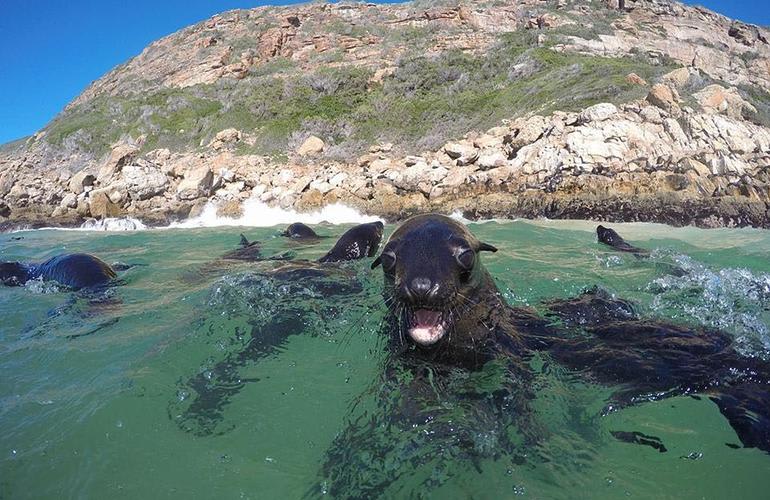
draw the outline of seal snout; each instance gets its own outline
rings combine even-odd
[[[408,289],[408,294],[419,301],[425,301],[435,297],[436,293],[438,290],[438,286],[434,286],[432,281],[426,277],[417,277],[412,279]]]

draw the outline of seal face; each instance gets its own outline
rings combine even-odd
[[[22,286],[29,278],[29,268],[23,264],[16,262],[4,262],[0,264],[0,283],[7,286]]]
[[[290,225],[286,228],[286,230],[280,235],[294,239],[319,239],[318,235],[313,229],[306,225],[302,223],[294,223]]]
[[[377,251],[382,238],[384,225],[381,221],[358,225],[345,232],[330,251],[317,261],[323,263],[335,262],[360,259],[366,257],[373,257]]]
[[[381,254],[372,264],[372,268],[382,265],[384,274],[386,303],[399,322],[399,332],[405,331],[413,342],[421,346],[430,346],[437,343],[453,330],[467,330],[457,328],[458,324],[468,320],[467,314],[479,305],[479,291],[497,293],[496,289],[487,271],[480,263],[478,253],[484,251],[497,251],[495,247],[478,241],[461,223],[441,215],[423,215],[409,219],[390,237]]]

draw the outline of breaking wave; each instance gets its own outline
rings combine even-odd
[[[770,358],[770,274],[739,268],[727,268],[714,270],[686,255],[675,255],[672,260],[681,271],[656,278],[646,288],[655,295],[651,305],[652,309],[673,318],[680,317],[708,326],[729,331],[735,336],[738,350],[744,355]]]
[[[147,229],[147,226],[139,220],[131,217],[121,217],[119,218],[108,218],[100,220],[92,219],[87,220],[81,225],[79,229],[84,230],[107,231],[130,231],[143,230]]]
[[[213,202],[208,202],[200,215],[180,222],[173,223],[168,227],[175,228],[188,228],[230,226],[270,227],[277,225],[298,222],[309,224],[317,224],[323,222],[334,224],[374,222],[372,221],[382,220],[378,217],[364,215],[354,209],[338,203],[326,206],[319,211],[304,213],[297,212],[293,210],[269,206],[259,200],[246,200],[243,204],[243,215],[237,218],[224,217],[217,215],[217,204]]]

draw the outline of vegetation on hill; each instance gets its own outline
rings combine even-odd
[[[373,71],[359,67],[323,67],[311,74],[302,74],[288,59],[280,58],[256,69],[244,80],[223,79],[212,85],[199,85],[183,89],[163,89],[153,93],[115,98],[104,95],[62,114],[48,128],[47,141],[102,154],[122,136],[147,134],[145,149],[164,147],[179,151],[205,145],[218,131],[231,127],[256,135],[257,143],[241,150],[271,155],[283,153],[311,134],[322,137],[330,146],[326,154],[334,159],[350,160],[376,142],[392,142],[408,153],[436,147],[470,130],[490,128],[504,118],[532,111],[577,110],[598,102],[623,102],[645,96],[646,88],[625,81],[631,71],[650,81],[673,68],[673,64],[653,65],[643,58],[608,58],[555,52],[536,44],[535,32],[523,31],[502,35],[496,46],[482,57],[452,50],[430,57],[415,51],[399,58],[394,73],[378,83],[372,83]]]

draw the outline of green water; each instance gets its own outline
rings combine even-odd
[[[293,498],[320,495],[330,486],[322,471],[335,436],[345,436],[350,423],[363,414],[381,419],[375,397],[385,355],[379,327],[383,312],[379,294],[381,272],[369,272],[370,259],[345,265],[338,279],[364,283],[361,291],[327,298],[312,288],[261,277],[276,263],[211,263],[221,254],[236,247],[239,231],[264,242],[267,255],[292,249],[299,257],[318,258],[335,240],[300,247],[275,236],[275,228],[214,228],[156,230],[124,233],[43,230],[0,235],[0,260],[39,260],[66,251],[89,251],[107,261],[140,264],[120,274],[123,281],[107,304],[96,304],[47,284],[0,290],[0,498]],[[544,436],[536,449],[522,451],[523,463],[487,452],[476,459],[458,458],[440,470],[389,459],[397,480],[384,492],[387,497],[482,498],[766,498],[770,487],[770,456],[757,450],[725,446],[741,442],[710,400],[675,397],[600,416],[611,389],[595,386],[555,366],[538,371],[535,412]],[[595,284],[637,303],[642,315],[720,327],[734,335],[743,354],[766,357],[770,349],[770,232],[747,229],[703,230],[639,224],[614,226],[629,242],[655,250],[649,261],[612,252],[596,243],[591,222],[520,222],[471,224],[472,232],[501,250],[482,258],[510,303],[536,305],[544,298],[573,296]],[[189,384],[245,348],[250,330],[266,325],[284,310],[301,311],[302,330],[259,358],[242,360],[236,371],[240,381],[215,420],[192,421],[184,415],[197,395]],[[609,432],[618,429],[657,436],[668,451],[619,442]],[[408,428],[386,430],[395,450],[411,439]],[[336,237],[345,227],[326,226],[318,231]],[[668,272],[676,267],[687,271],[677,278]],[[421,478],[439,474],[427,487]]]

